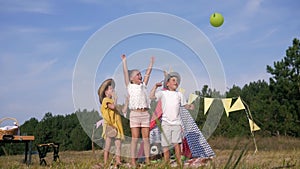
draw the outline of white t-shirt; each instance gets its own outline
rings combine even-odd
[[[181,123],[181,119],[179,111],[180,110],[180,106],[182,106],[186,105],[186,101],[183,94],[177,91],[172,91],[166,90],[164,91],[159,91],[155,93],[157,100],[160,100],[161,98],[162,106],[162,124],[166,122],[167,123],[173,125],[180,125]]]
[[[129,109],[136,109],[145,108],[149,108],[149,98],[147,96],[147,86],[143,83],[139,84],[141,85],[133,84],[129,83],[127,87],[128,92],[129,96]]]

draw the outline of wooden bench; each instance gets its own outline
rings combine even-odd
[[[58,156],[59,150],[59,144],[57,143],[46,143],[44,144],[40,144],[36,145],[39,155],[40,161],[40,165],[47,165],[47,163],[45,159],[45,158],[47,154],[51,149],[52,147],[53,153],[53,161],[59,161],[59,154]]]

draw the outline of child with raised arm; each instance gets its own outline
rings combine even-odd
[[[116,159],[115,167],[117,167],[122,164],[121,163],[121,140],[124,140],[124,135],[122,123],[121,118],[121,116],[117,110],[116,106],[117,104],[117,97],[114,91],[114,88],[115,84],[113,79],[106,79],[101,85],[98,90],[99,100],[101,104],[101,108],[102,116],[104,120],[102,137],[105,139],[104,156],[104,167],[106,168],[108,164],[109,155],[110,155],[111,142],[114,140],[116,149],[115,150],[115,161]],[[112,128],[115,128],[117,132],[114,136],[110,136],[110,134],[108,134],[108,130],[107,126],[110,125],[114,127]]]
[[[124,77],[125,83],[129,96],[129,105],[130,113],[129,118],[132,138],[131,143],[131,163],[132,167],[137,167],[136,160],[136,153],[138,140],[140,131],[141,131],[144,145],[144,150],[145,154],[146,164],[150,164],[150,146],[149,139],[150,115],[148,111],[149,110],[150,102],[149,98],[147,96],[147,86],[154,61],[154,57],[151,57],[150,63],[143,78],[140,71],[136,69],[128,70],[127,65],[126,56],[122,54],[122,60]]]
[[[181,166],[181,149],[180,145],[182,141],[182,130],[180,112],[180,106],[183,106],[188,109],[194,109],[194,105],[188,105],[183,94],[177,91],[181,79],[179,74],[176,72],[171,72],[165,76],[164,84],[164,88],[168,90],[155,91],[157,88],[163,85],[161,82],[157,83],[152,89],[150,93],[150,98],[152,99],[161,100],[162,106],[162,116],[161,120],[162,120],[161,124],[162,130],[161,139],[161,144],[163,148],[164,156],[165,163],[169,163],[170,154],[169,151],[170,146],[173,145],[175,150],[175,153],[177,164]]]

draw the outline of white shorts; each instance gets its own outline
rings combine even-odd
[[[182,134],[181,125],[173,125],[163,124],[162,126],[161,139],[161,144],[164,148],[165,147],[169,146],[173,144],[178,144],[182,142]]]

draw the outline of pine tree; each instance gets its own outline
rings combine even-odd
[[[300,135],[300,81],[300,43],[298,39],[293,39],[293,45],[289,47],[286,51],[286,56],[280,61],[274,62],[274,66],[272,67],[268,65],[267,68],[267,72],[273,76],[270,79],[270,89],[272,93],[273,108],[273,119],[278,125],[274,126],[276,130],[275,132],[279,134],[296,136],[299,137]]]

